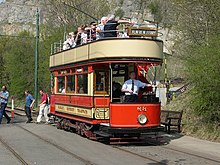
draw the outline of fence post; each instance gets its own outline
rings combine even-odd
[[[11,104],[11,118],[14,118],[14,96],[12,96],[11,99],[12,99],[11,102],[12,106]]]

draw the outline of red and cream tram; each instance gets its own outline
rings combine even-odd
[[[50,110],[52,114],[59,118],[59,127],[68,130],[74,130],[78,133],[92,139],[97,139],[100,137],[114,138],[126,136],[139,136],[144,133],[157,132],[161,129],[160,124],[160,114],[161,106],[158,98],[156,97],[154,89],[150,88],[144,89],[139,92],[138,102],[134,103],[124,103],[121,88],[124,82],[129,79],[129,72],[135,71],[138,79],[143,82],[154,83],[160,73],[158,68],[162,65],[163,46],[163,42],[156,39],[157,30],[154,35],[148,33],[149,28],[130,28],[129,38],[113,38],[98,40],[67,50],[52,54],[50,57],[50,69],[52,74],[53,80]]]

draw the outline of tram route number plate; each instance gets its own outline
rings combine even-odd
[[[142,112],[140,111],[146,112],[147,111],[147,107],[143,106],[138,106],[137,109],[138,112]]]

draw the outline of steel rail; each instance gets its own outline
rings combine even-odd
[[[199,158],[207,160],[218,163],[220,163],[220,161],[209,158],[195,154],[186,152],[184,151],[179,150],[168,147],[164,147],[164,146],[161,148],[165,148],[165,149],[177,152],[186,154],[187,155],[193,156]]]
[[[187,155],[192,156],[203,159],[217,163],[220,163],[220,161],[209,158],[195,154],[186,152],[187,151],[183,151],[169,147],[165,146],[160,146],[161,148],[177,152],[182,153]],[[158,146],[158,143],[154,142],[156,143],[147,141],[145,143],[149,144],[153,146]]]
[[[22,158],[12,147],[9,147],[11,146],[7,143],[0,137],[0,141],[5,147],[5,148],[11,152],[23,165],[29,165],[29,163]]]
[[[161,146],[161,148],[162,148],[173,151],[186,154],[187,155],[193,156],[199,158],[200,158],[211,161],[218,163],[220,163],[220,161],[209,158],[195,154],[186,152],[187,151],[183,151],[169,147],[165,146]],[[153,146],[158,146],[158,144],[156,143],[147,141],[146,143],[147,143]]]
[[[127,149],[120,148],[117,146],[112,146],[112,147],[127,153],[137,156],[144,159],[150,160],[158,164],[159,165],[169,165],[167,163],[163,162],[150,158],[149,157],[138,154],[131,151],[125,150]]]
[[[34,136],[51,145],[67,154],[73,157],[74,158],[75,158],[84,163],[86,164],[84,165],[96,165],[98,164],[92,163],[92,162],[81,157],[75,154],[60,146],[53,142],[48,139],[42,137],[36,134],[21,126],[17,124],[15,124],[16,126],[20,128]]]

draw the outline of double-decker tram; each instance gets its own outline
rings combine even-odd
[[[58,127],[67,130],[74,130],[79,134],[91,139],[113,138],[139,137],[143,134],[157,132],[161,129],[160,124],[160,113],[161,107],[160,102],[155,93],[155,87],[147,87],[139,90],[137,102],[124,102],[124,94],[121,90],[123,83],[129,79],[129,72],[136,72],[136,78],[143,82],[154,85],[160,73],[160,67],[162,63],[163,47],[163,42],[156,39],[157,31],[151,29],[149,34],[149,28],[145,27],[137,28],[129,27],[129,38],[106,38],[87,43],[68,50],[62,51],[55,53],[50,56],[50,68],[52,76],[52,90],[50,110],[51,114],[59,118]]]

